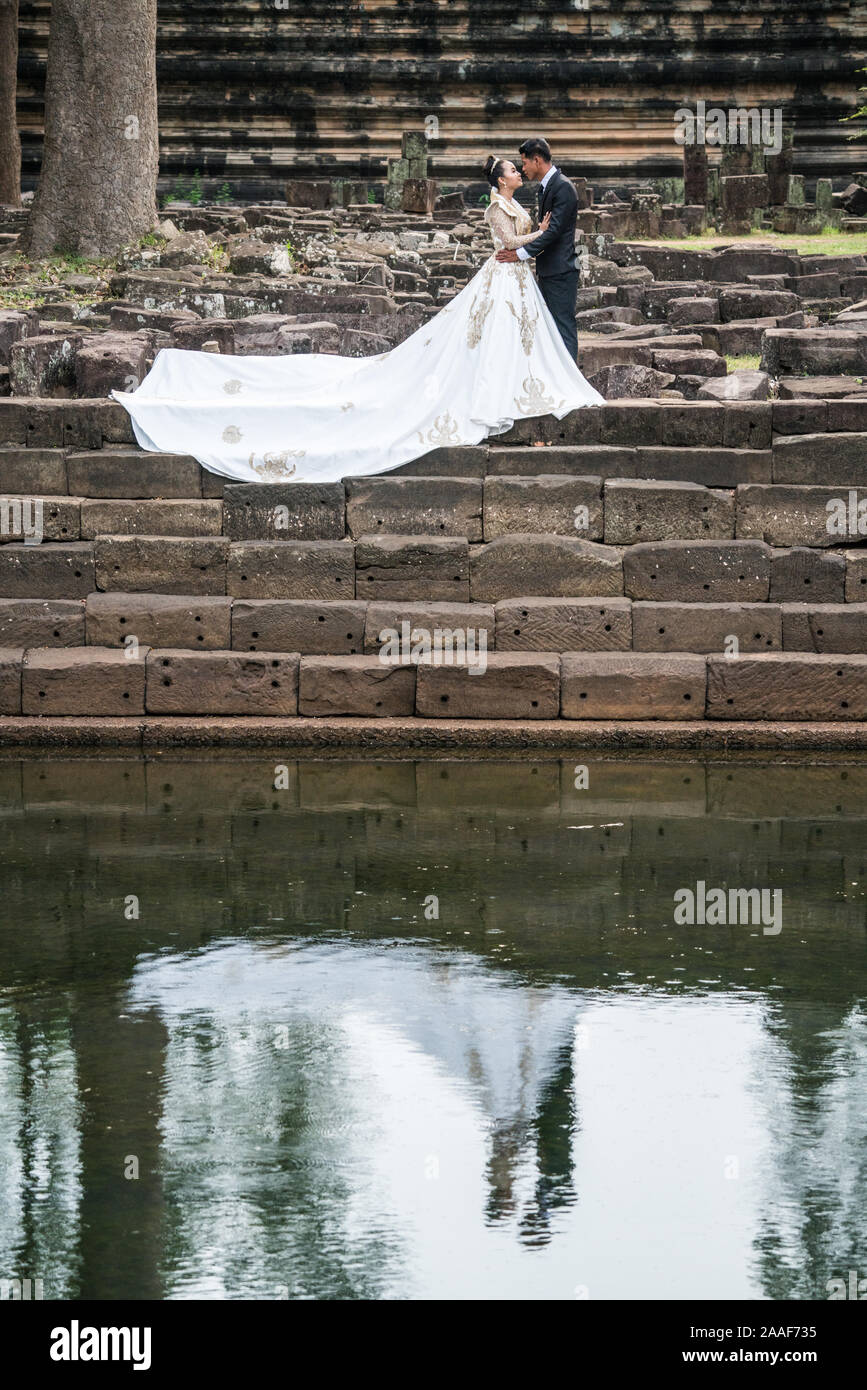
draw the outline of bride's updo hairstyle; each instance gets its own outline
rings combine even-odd
[[[484,167],[484,174],[491,187],[496,190],[498,186],[499,179],[504,175],[505,161],[494,156],[489,156]]]

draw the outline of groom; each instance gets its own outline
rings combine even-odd
[[[540,218],[551,212],[550,226],[532,241],[516,250],[501,250],[496,259],[504,263],[538,257],[537,278],[540,291],[573,361],[577,360],[576,300],[580,279],[575,254],[575,238],[578,198],[573,183],[563,176],[552,162],[550,147],[545,139],[534,137],[524,141],[519,147],[524,177],[530,181],[540,181],[538,206]]]

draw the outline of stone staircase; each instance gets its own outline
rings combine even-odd
[[[388,475],[324,484],[231,484],[182,456],[139,452],[126,414],[111,400],[0,399],[0,739],[55,715],[73,722],[221,719],[327,720],[402,721],[405,739],[439,721],[510,721],[523,728],[554,721],[581,734],[591,721],[691,726],[695,737],[726,739],[746,722],[810,725],[816,743],[859,740],[867,713],[867,400],[743,402],[615,402],[566,417],[525,421],[485,446],[442,448]],[[41,545],[25,540],[41,502]]]

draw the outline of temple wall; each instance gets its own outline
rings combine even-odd
[[[524,134],[545,133],[568,171],[604,182],[623,176],[665,176],[680,173],[681,151],[674,141],[674,112],[680,105],[777,106],[795,127],[795,169],[808,175],[841,176],[867,164],[867,145],[847,140],[852,128],[839,122],[857,106],[858,69],[867,66],[867,4],[860,0],[815,0],[807,7],[751,0],[579,0],[570,5],[540,0],[369,0],[358,4],[319,0],[240,0],[224,3],[160,0],[158,62],[162,172],[166,186],[197,169],[243,196],[275,194],[285,177],[318,174],[384,179],[387,158],[399,154],[401,132],[436,117],[437,137],[430,142],[433,174],[446,185],[475,180],[487,152],[512,154]],[[19,97],[26,187],[38,173],[49,4],[21,2]]]

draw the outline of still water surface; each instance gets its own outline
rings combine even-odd
[[[867,852],[867,762],[816,766],[748,761],[595,761],[584,775],[570,762],[277,762],[273,759],[61,761],[0,761],[0,1278],[42,1279],[45,1298],[755,1298],[825,1298],[828,1279],[867,1269],[867,1036],[864,1025]],[[772,936],[758,924],[676,925],[673,894],[697,885],[781,890],[782,930]]]

